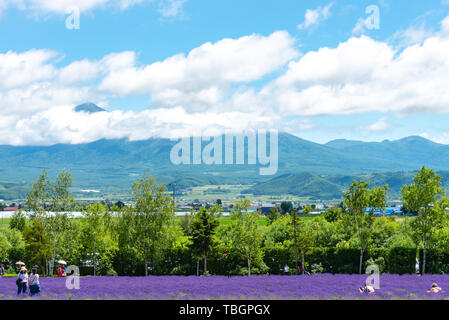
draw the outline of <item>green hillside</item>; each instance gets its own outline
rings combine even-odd
[[[294,195],[300,197],[306,197],[326,199],[330,199],[341,198],[342,194],[342,187],[324,178],[308,173],[300,173],[298,174],[288,174],[280,176],[266,182],[260,183],[253,187],[244,191],[243,193],[248,193],[256,195]]]
[[[31,190],[31,184],[4,182],[0,181],[0,199],[7,200],[23,198],[25,198],[30,190]]]
[[[291,174],[280,176],[263,183],[259,183],[244,191],[245,194],[262,195],[291,195],[299,197],[310,197],[312,200],[317,199],[325,200],[342,198],[344,192],[354,180],[362,180],[369,181],[372,186],[380,186],[388,184],[389,188],[388,196],[390,200],[399,200],[401,197],[401,190],[404,185],[412,184],[415,172],[389,172],[387,173],[378,173],[347,176],[319,176],[308,173]],[[439,171],[438,174],[441,175],[443,185],[447,190],[449,187],[449,171]]]

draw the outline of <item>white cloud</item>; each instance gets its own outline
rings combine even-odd
[[[412,26],[404,30],[397,31],[392,37],[391,40],[393,42],[398,42],[398,47],[401,48],[409,46],[416,44],[421,43],[430,37],[433,36],[433,32],[431,30],[427,30],[424,25],[422,26]]]
[[[189,0],[0,0],[0,13],[10,7],[15,7],[21,10],[26,10],[33,11],[35,15],[39,12],[61,14],[67,14],[67,10],[76,7],[82,12],[98,9],[113,8],[117,8],[120,10],[126,10],[133,6],[145,3],[150,3],[157,2],[159,5],[159,12],[165,17],[176,17],[182,13],[183,4]]]
[[[445,87],[449,80],[449,37],[444,36],[441,32],[437,32],[420,43],[408,46],[402,51],[397,50],[386,42],[376,41],[366,36],[354,37],[340,44],[335,48],[322,48],[317,51],[309,52],[296,61],[290,62],[286,72],[258,93],[262,100],[271,100],[271,105],[279,107],[277,111],[288,115],[311,116],[330,114],[350,114],[374,111],[383,112],[394,112],[398,114],[423,113],[449,113],[449,93]]]
[[[448,144],[449,146],[449,132],[443,132],[438,136],[434,136],[425,132],[419,135],[420,136],[430,140],[437,143],[442,144]]]
[[[256,129],[263,127],[270,128],[271,118],[264,117],[241,112],[224,112],[219,114],[211,112],[194,114],[186,112],[184,108],[180,107],[165,109],[146,110],[138,113],[117,111],[91,114],[74,112],[71,106],[57,106],[29,117],[22,118],[16,122],[14,126],[0,126],[0,144],[23,145],[51,145],[57,143],[86,143],[104,138],[113,139],[126,137],[132,140],[141,140],[153,137],[175,138],[194,135],[212,136],[220,134],[227,130],[234,132],[240,132],[251,128]],[[15,122],[10,120],[10,125]]]
[[[441,23],[441,32],[444,34],[449,35],[449,16],[447,16]]]
[[[376,111],[401,115],[415,113],[449,113],[449,59],[449,38],[443,21],[441,30],[424,36],[423,40],[399,50],[389,43],[375,40],[367,36],[353,37],[333,48],[324,47],[301,56],[295,47],[295,41],[287,32],[279,31],[268,36],[254,35],[204,44],[186,54],[180,54],[149,64],[142,64],[134,51],[113,53],[95,61],[84,59],[63,66],[65,56],[50,50],[32,50],[21,53],[9,52],[0,54],[0,143],[15,144],[49,144],[59,142],[87,142],[102,138],[128,137],[138,139],[154,136],[170,137],[208,129],[213,132],[228,129],[236,130],[262,126],[285,128],[289,121],[296,129],[309,130],[314,124],[306,120],[293,122],[288,119],[306,119],[310,116],[352,114]],[[115,112],[90,115],[72,113],[71,108],[78,103],[88,101],[107,101],[112,98],[136,95],[147,94],[154,109],[141,112]],[[388,130],[388,122],[385,117],[363,129],[374,131]],[[278,77],[259,89],[252,83],[263,79],[279,72]]]
[[[301,30],[309,28],[314,25],[316,25],[328,19],[330,15],[330,10],[334,4],[334,2],[330,3],[324,7],[319,7],[314,10],[308,9],[305,14],[304,19],[305,17],[305,21],[301,24],[298,25],[298,29]]]
[[[24,2],[29,9],[34,10],[38,10],[36,9],[42,10],[48,12],[62,13],[66,13],[67,9],[75,6],[81,10],[79,11],[85,11],[90,10],[97,7],[103,6],[111,0],[80,0],[76,1],[72,0],[24,0]]]
[[[184,3],[188,0],[165,0],[161,2],[160,1],[159,12],[163,17],[171,18],[169,17],[176,17],[182,14],[183,10],[183,7]]]
[[[300,54],[294,49],[294,39],[286,32],[280,31],[274,33],[267,37],[256,35],[247,36],[236,39],[225,39],[213,44],[207,43],[193,50],[186,55],[182,54],[175,55],[163,61],[140,67],[133,66],[110,72],[103,80],[100,86],[101,90],[113,92],[122,95],[151,93],[152,100],[159,105],[170,107],[186,103],[197,110],[209,109],[213,105],[218,105],[227,93],[231,84],[247,83],[261,78],[282,68],[286,63]]]
[[[41,81],[52,78],[56,71],[55,67],[50,63],[57,57],[57,53],[50,50],[31,50],[22,54],[18,54],[14,52],[10,51],[0,55],[0,89],[11,89],[25,86],[36,81]]]
[[[96,88],[96,81],[107,73],[134,65],[135,55],[132,51],[108,55],[98,61],[91,61],[87,60],[75,61],[66,66],[57,68],[56,64],[63,60],[63,56],[51,50],[30,50],[22,53],[11,52],[0,53],[0,116],[10,115],[25,116],[59,105],[72,104],[77,102],[93,100],[101,100],[106,97]]]
[[[387,121],[387,119],[388,118],[384,117],[382,118],[370,125],[365,128],[366,130],[374,132],[380,132],[385,131],[391,128],[390,124]]]
[[[200,129],[202,134],[219,133],[228,130],[239,131],[254,127],[259,128],[280,119],[276,116],[268,116],[261,110],[246,108],[239,110],[247,101],[248,94],[243,90],[234,91],[230,86],[248,83],[280,69],[290,60],[300,54],[293,48],[294,42],[287,32],[277,32],[267,37],[255,35],[234,39],[226,39],[213,44],[207,43],[193,50],[187,55],[180,54],[159,62],[144,66],[138,66],[135,52],[112,53],[96,61],[84,59],[59,67],[64,60],[62,55],[48,50],[32,50],[22,53],[9,52],[0,55],[0,88],[0,118],[5,119],[0,129],[0,144],[42,144],[87,142],[102,138],[118,138],[143,139],[153,136],[167,137],[192,134]],[[111,97],[132,95],[142,93],[149,94],[156,105],[156,109],[144,111],[139,113],[118,111],[91,115],[75,113],[71,109],[78,103],[88,101],[104,101]],[[235,108],[227,107],[235,104]],[[201,111],[196,110],[200,105]]]
[[[357,22],[352,31],[352,34],[355,35],[360,35],[365,33],[366,31],[366,26],[369,18],[359,18]]]

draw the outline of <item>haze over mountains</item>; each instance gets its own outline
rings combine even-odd
[[[71,171],[75,187],[86,187],[103,190],[127,190],[144,172],[159,177],[162,183],[175,182],[184,185],[225,184],[245,184],[262,183],[259,187],[253,190],[255,193],[266,192],[277,193],[282,190],[292,193],[331,197],[338,195],[342,187],[355,176],[375,173],[384,180],[388,180],[388,172],[402,172],[403,176],[399,180],[409,180],[411,175],[404,173],[418,169],[423,165],[441,171],[449,170],[449,145],[438,144],[420,137],[409,137],[394,141],[372,142],[337,140],[322,144],[311,142],[287,133],[279,133],[279,169],[276,176],[259,176],[259,165],[173,165],[170,160],[170,151],[177,142],[166,139],[154,138],[143,141],[129,141],[125,139],[111,140],[100,140],[92,143],[73,145],[60,144],[51,146],[0,146],[0,181],[19,183],[31,183],[46,167],[51,178],[64,169]],[[86,104],[77,107],[78,112],[103,112],[104,110],[92,104]],[[205,142],[203,147],[209,143]]]

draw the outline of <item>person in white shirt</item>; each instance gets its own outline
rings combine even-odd
[[[30,295],[32,296],[36,294],[40,295],[40,288],[39,275],[37,274],[37,270],[38,269],[34,268],[32,269],[32,273],[29,278],[29,283]]]
[[[285,263],[284,270],[284,275],[289,275],[289,266],[286,264]]]
[[[17,294],[20,295],[22,292],[25,296],[28,286],[28,278],[27,269],[24,267],[23,266],[20,270],[20,271],[17,278],[18,292]]]

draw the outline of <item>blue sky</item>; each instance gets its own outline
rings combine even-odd
[[[277,128],[286,130],[303,138],[322,143],[337,138],[371,140],[396,139],[411,135],[420,135],[441,143],[449,143],[449,101],[442,81],[449,79],[448,65],[438,64],[438,58],[445,59],[448,29],[449,2],[445,0],[415,1],[392,0],[366,1],[229,0],[225,1],[187,0],[61,0],[62,5],[55,5],[49,0],[0,1],[0,105],[0,114],[6,119],[0,127],[1,144],[41,144],[86,142],[100,138],[126,137],[133,139],[191,133],[197,129],[211,134],[224,130],[242,130],[250,128]],[[90,100],[114,112],[104,116],[68,115],[72,106]],[[66,29],[67,9],[74,5],[80,8],[80,29]],[[373,5],[379,9],[379,29],[368,29],[364,21],[370,16],[364,10]],[[370,68],[377,63],[379,68]]]

